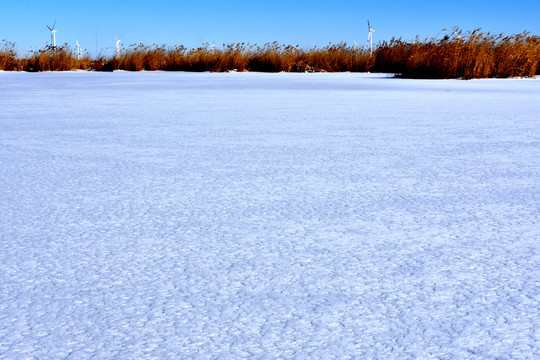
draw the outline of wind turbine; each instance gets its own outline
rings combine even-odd
[[[80,56],[82,53],[82,49],[80,48],[80,44],[78,43],[78,39],[76,42],[77,52],[77,60],[80,60]]]
[[[376,31],[370,26],[370,23],[368,19],[368,28],[369,32],[368,37],[368,41],[367,41],[369,46],[370,52],[370,56],[372,56],[373,48],[372,44],[373,42],[373,37],[372,33]]]
[[[56,19],[53,24],[52,28],[47,25],[46,27],[51,31],[51,43],[53,48],[56,48],[55,34],[57,31],[58,30],[55,30]]]
[[[120,53],[120,47],[121,39],[115,37],[116,41],[116,57],[119,57]]]

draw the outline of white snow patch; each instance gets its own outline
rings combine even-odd
[[[540,225],[540,80],[534,79],[461,81],[405,80],[379,74],[133,73],[3,73],[0,81],[0,358],[349,358],[530,359],[540,357]]]

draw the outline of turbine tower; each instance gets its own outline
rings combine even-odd
[[[119,57],[120,53],[120,47],[121,39],[117,38],[115,38],[116,40],[116,57]]]
[[[82,49],[80,48],[80,44],[78,43],[78,39],[76,42],[77,52],[77,60],[80,60],[80,56],[82,53]]]
[[[56,19],[53,24],[52,28],[47,25],[46,27],[51,31],[51,44],[54,49],[56,48],[56,44],[55,35],[57,31],[58,30],[55,30]]]
[[[373,48],[372,43],[373,45],[373,37],[372,33],[376,31],[370,26],[370,23],[368,19],[368,28],[369,32],[368,37],[368,43],[370,51],[370,56],[372,56]]]

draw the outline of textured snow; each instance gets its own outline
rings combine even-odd
[[[540,358],[540,79],[422,81],[398,79],[379,74],[131,73],[0,73],[0,359],[64,358],[83,359],[146,359],[154,358],[217,359],[259,358],[336,359],[527,359]]]

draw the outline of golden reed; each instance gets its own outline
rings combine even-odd
[[[526,32],[509,36],[485,33],[478,29],[467,33],[456,28],[439,39],[405,41],[397,38],[379,43],[371,56],[368,50],[341,43],[320,48],[303,49],[298,46],[269,43],[262,46],[241,43],[224,45],[219,49],[207,44],[197,48],[173,47],[155,45],[134,44],[122,50],[118,56],[108,57],[101,55],[93,59],[87,56],[77,61],[75,53],[67,44],[54,48],[50,46],[22,57],[18,56],[14,44],[6,41],[0,44],[0,70],[39,71],[61,71],[81,69],[100,71],[126,70],[131,71],[209,71],[213,72],[236,71],[281,72],[377,72],[394,73],[401,77],[414,78],[441,79],[458,78],[465,79],[499,77],[531,77],[540,74],[540,37]]]

